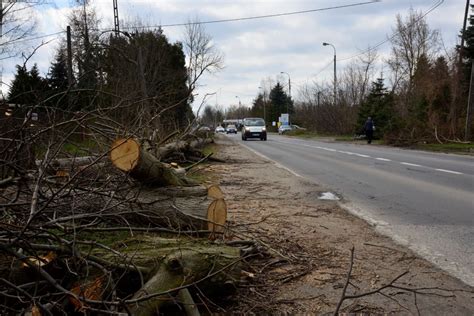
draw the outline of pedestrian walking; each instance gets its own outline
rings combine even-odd
[[[373,137],[373,133],[375,129],[375,126],[373,121],[371,117],[368,117],[368,118],[364,125],[364,129],[368,144],[371,144]]]

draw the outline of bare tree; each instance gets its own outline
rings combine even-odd
[[[394,33],[391,38],[393,59],[388,65],[400,67],[402,74],[410,84],[416,68],[417,62],[422,54],[431,59],[438,50],[439,46],[439,31],[430,29],[422,13],[415,11],[411,8],[407,16],[404,20],[401,15],[397,15],[396,20],[396,26],[393,31]]]
[[[32,34],[36,26],[36,21],[33,8],[40,5],[44,4],[45,0],[32,0],[14,1],[10,0],[4,1],[2,0],[0,8],[0,36],[2,39],[0,42],[0,53],[1,59],[4,59],[15,56],[22,51],[22,46],[17,42],[24,39],[29,35]]]
[[[184,50],[187,56],[188,62],[187,61],[188,73],[188,84],[191,91],[195,90],[198,80],[206,73],[214,73],[222,69],[224,60],[223,54],[214,46],[211,36],[207,34],[204,26],[196,20],[190,22],[186,25],[184,37]]]

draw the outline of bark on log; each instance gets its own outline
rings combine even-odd
[[[180,141],[174,142],[158,148],[154,152],[155,156],[161,159],[165,158],[171,154],[175,152],[179,152],[188,151],[195,148],[201,147],[207,144],[212,142],[212,139],[208,138],[201,138],[196,140],[188,141]]]
[[[189,227],[196,230],[211,230],[217,232],[222,232],[226,220],[227,210],[227,206],[223,198],[219,199],[218,207],[217,211],[215,204],[214,197],[210,195],[209,190],[215,194],[216,190],[221,190],[216,186],[212,186],[208,189],[200,186],[192,187],[172,188],[168,189],[162,188],[147,190],[143,190],[135,194],[137,203],[142,206],[144,210],[148,210],[155,215],[154,222],[159,221],[163,225],[178,229]],[[218,224],[210,226],[209,222]]]
[[[165,292],[198,282],[202,292],[212,291],[227,290],[239,280],[241,270],[239,249],[226,246],[213,244],[203,240],[194,241],[172,240],[160,238],[149,238],[137,241],[141,251],[132,250],[134,245],[127,245],[136,264],[157,264],[156,272],[132,298],[138,299],[151,294]],[[175,295],[177,291],[132,304],[129,307],[131,314],[142,316],[156,315],[156,311],[165,303],[170,301],[170,295]],[[147,258],[144,263],[144,255]]]
[[[122,171],[126,172],[133,178],[146,185],[163,186],[172,185],[177,186],[194,185],[194,183],[184,177],[180,177],[172,167],[161,162],[151,154],[145,150],[141,148],[140,144],[134,139],[117,139],[112,145],[110,153],[110,159],[113,165]]]

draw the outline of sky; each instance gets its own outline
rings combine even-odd
[[[426,16],[429,27],[440,32],[443,42],[443,49],[450,50],[459,42],[458,34],[462,27],[465,5],[465,0],[384,0],[376,2],[369,0],[172,0],[117,0],[120,23],[124,25],[131,21],[140,20],[143,25],[154,27],[162,25],[165,34],[171,42],[181,41],[184,36],[184,26],[165,26],[172,24],[182,24],[190,20],[209,21],[235,19],[307,11],[311,12],[254,19],[205,24],[205,30],[212,37],[214,46],[224,55],[224,69],[214,74],[208,74],[200,81],[193,109],[196,110],[206,94],[214,94],[206,99],[206,104],[227,106],[240,104],[250,106],[262,87],[269,89],[265,82],[280,82],[288,90],[288,77],[291,81],[291,94],[294,99],[298,99],[298,92],[304,85],[313,83],[332,84],[333,72],[333,47],[323,46],[323,42],[331,43],[336,49],[338,75],[354,60],[353,56],[384,41],[392,34],[397,13],[405,17],[410,9],[425,12],[436,5],[441,4]],[[48,43],[40,47],[28,62],[29,68],[36,62],[42,75],[46,75],[61,37],[65,37],[65,33],[45,36],[66,30],[68,15],[76,4],[73,0],[49,0],[47,4],[34,8],[37,25],[36,31],[19,44],[26,54],[43,41]],[[113,0],[90,0],[102,22],[100,28],[113,29]],[[5,95],[15,72],[15,65],[24,62],[21,58],[2,59],[3,81],[2,89]],[[383,61],[390,56],[390,43],[386,42],[377,49],[379,57],[377,67],[383,72]],[[331,7],[354,5],[349,7],[331,9]]]

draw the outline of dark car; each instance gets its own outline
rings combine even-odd
[[[249,138],[260,138],[260,140],[262,140],[266,141],[267,139],[267,134],[266,130],[265,121],[261,118],[246,118],[243,120],[243,124],[241,132],[242,136],[242,140],[246,140]]]

